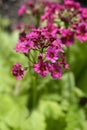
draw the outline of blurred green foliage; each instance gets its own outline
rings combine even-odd
[[[9,26],[10,26],[11,23],[9,19],[5,18],[4,20],[0,14],[0,29],[3,29]]]
[[[37,85],[37,95],[35,95],[39,98],[36,100],[36,104],[37,104],[36,108],[31,110],[31,112],[28,106],[29,104],[30,106],[33,101],[33,96],[31,92],[31,89],[33,85],[32,81],[33,77],[33,76],[28,73],[27,72],[24,78],[24,79],[20,81],[16,81],[14,77],[12,76],[11,72],[11,68],[14,63],[18,62],[22,63],[23,66],[28,65],[27,60],[24,56],[20,54],[16,54],[16,52],[12,49],[14,48],[18,38],[18,32],[14,31],[15,32],[9,33],[7,32],[2,29],[0,29],[0,60],[1,58],[0,67],[0,130],[87,130],[87,106],[83,107],[80,106],[79,103],[80,98],[87,95],[87,43],[81,44],[76,41],[75,45],[71,46],[69,52],[67,52],[69,57],[70,70],[63,75],[62,79],[58,80],[53,80],[50,76],[46,76],[48,77],[41,79],[43,78],[38,77],[36,85]]]

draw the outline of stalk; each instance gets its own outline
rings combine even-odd
[[[68,82],[69,94],[69,101],[71,105],[73,101],[73,90],[71,82],[69,70],[68,72],[68,76],[67,79],[68,77]],[[70,59],[70,48],[68,46],[67,51],[67,59],[69,65]]]

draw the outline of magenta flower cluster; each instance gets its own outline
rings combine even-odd
[[[15,79],[20,80],[22,77],[23,79],[24,73],[24,71],[22,67],[19,63],[16,63],[12,68],[12,74],[17,78]]]
[[[63,44],[62,43],[61,39],[59,39],[54,31],[48,27],[46,27],[44,28],[35,29],[35,28],[25,36],[21,36],[21,40],[19,36],[19,41],[16,45],[15,50],[16,52],[20,52],[24,54],[29,60],[30,63],[31,61],[31,65],[36,73],[37,73],[41,76],[45,77],[49,72],[53,78],[57,78],[57,79],[61,78],[62,74],[62,70],[63,68],[68,69],[68,66],[67,68],[64,66],[68,65],[66,64],[66,60],[62,60],[64,56]],[[20,68],[20,66],[16,65],[14,65],[12,69],[13,73],[13,75],[17,77],[18,80],[19,74],[20,72],[20,77],[23,77],[23,74],[21,72],[22,68]],[[30,59],[31,51],[32,53],[32,55],[36,56],[36,52],[38,53],[37,56],[37,61],[34,62],[34,59]],[[18,71],[18,76],[17,74]],[[18,69],[19,68],[19,71]]]
[[[64,0],[64,4],[62,5],[61,5],[57,3],[45,2],[45,6],[44,13],[41,17],[41,23],[43,23],[43,21],[46,21],[47,25],[49,25],[49,23],[53,25],[54,25],[59,28],[61,34],[61,38],[63,42],[66,46],[69,46],[73,44],[75,39],[79,40],[82,43],[86,41],[87,41],[87,8],[81,7],[81,5],[77,2],[72,1],[74,0]],[[58,21],[59,19],[59,23]]]
[[[75,2],[71,0],[64,0],[64,4],[62,5],[59,4],[54,2],[44,2],[44,6],[43,11],[39,11],[40,13],[43,12],[41,16],[39,21],[38,28],[33,27],[27,34],[25,30],[22,30],[24,31],[20,34],[18,43],[16,45],[15,50],[16,52],[20,52],[26,56],[28,58],[29,62],[29,67],[25,67],[30,69],[30,71],[32,67],[34,71],[41,76],[44,77],[48,74],[49,74],[53,77],[51,78],[59,79],[63,76],[62,75],[63,70],[68,69],[69,69],[69,65],[66,62],[66,58],[64,48],[64,46],[68,47],[73,44],[74,44],[76,39],[80,41],[82,43],[86,41],[87,41],[87,9],[82,7],[81,6],[78,2]],[[24,75],[24,70],[19,63],[16,63],[12,68],[12,72],[14,76],[18,79],[22,78]],[[24,13],[28,12],[27,7],[28,6],[34,10],[34,3],[30,2],[29,1],[26,5],[22,5],[18,12],[21,17]]]

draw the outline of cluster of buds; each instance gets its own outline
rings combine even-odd
[[[27,33],[24,31],[20,34],[18,43],[16,45],[15,50],[16,52],[20,52],[28,58],[29,63],[29,67],[24,67],[27,68],[27,69],[23,69],[21,65],[19,63],[15,64],[12,68],[12,72],[13,74],[16,78],[17,79],[23,78],[24,74],[24,72],[28,69],[28,70],[31,70],[31,68],[38,74],[43,77],[44,77],[48,74],[49,74],[53,77],[51,78],[59,79],[63,76],[62,75],[63,70],[65,70],[69,69],[69,65],[66,62],[66,58],[65,53],[64,46],[68,47],[73,44],[75,43],[75,39],[77,39],[82,43],[86,41],[87,41],[87,9],[80,6],[80,4],[71,0],[65,0],[63,5],[57,4],[59,3],[49,2],[44,2],[44,6],[43,13],[40,18],[38,28],[33,27],[30,29],[32,30]],[[22,14],[26,12],[26,7],[23,5],[19,10],[19,14],[24,15]],[[27,6],[31,6],[29,7],[34,8],[34,4],[28,2],[27,5]],[[45,25],[44,23],[45,21]],[[43,26],[44,24],[44,28]]]

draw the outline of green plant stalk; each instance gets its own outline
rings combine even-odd
[[[29,74],[31,78],[31,92],[30,93],[31,97],[30,101],[31,99],[30,104],[31,107],[32,105],[32,109],[35,109],[37,102],[37,75],[33,72],[31,67],[34,63],[34,57],[32,57],[32,62],[30,59],[31,53],[29,53],[28,58],[29,62],[28,60],[29,64]]]
[[[32,78],[32,84],[33,82],[32,87],[33,92],[32,90],[33,94],[32,93],[33,96],[33,110],[36,106],[37,100],[37,76],[35,74]]]
[[[73,102],[73,91],[71,81],[70,77],[70,73],[68,71],[68,85],[70,96],[69,97],[69,101],[71,105]],[[70,59],[70,48],[68,46],[67,51],[67,59],[69,65]]]

